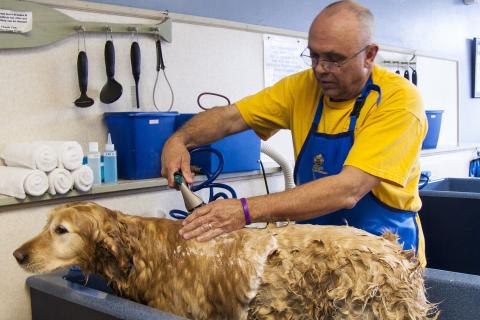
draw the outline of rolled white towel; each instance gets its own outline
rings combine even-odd
[[[44,144],[33,142],[31,143],[11,143],[6,145],[1,152],[0,156],[5,162],[7,166],[23,167],[33,169],[37,169],[48,173],[58,166],[58,159],[56,151],[51,146]]]
[[[51,195],[60,194],[64,194],[71,190],[74,182],[72,174],[68,170],[61,168],[57,168],[48,174],[49,184],[49,192]]]
[[[83,150],[81,146],[78,142],[74,141],[45,141],[41,142],[53,148],[57,152],[58,160],[58,168],[64,168],[70,170],[74,170],[78,168],[82,165],[84,155]]]
[[[21,199],[25,199],[27,194],[33,196],[39,196],[44,194],[49,188],[48,178],[45,172],[38,170],[14,167],[0,166],[0,193],[6,195],[15,197]]]
[[[94,178],[93,172],[91,168],[85,165],[82,165],[81,167],[73,171],[72,170],[72,174],[74,182],[74,188],[80,191],[85,192],[89,191],[92,187],[93,186]]]

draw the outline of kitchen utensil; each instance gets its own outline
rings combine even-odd
[[[170,105],[168,109],[165,111],[169,112],[172,109],[174,101],[174,93],[165,71],[165,66],[163,58],[161,41],[159,37],[156,42],[157,63],[156,68],[157,73],[153,91],[153,99],[154,105],[157,111],[161,111],[160,110],[157,104],[156,97],[156,92],[157,90],[160,71],[161,70],[165,79],[166,82],[170,90],[171,98]]]
[[[408,69],[407,68],[404,72],[404,78],[408,80],[410,80],[410,77]]]
[[[411,75],[412,79],[412,83],[415,85],[417,85],[417,74],[416,70],[412,68],[412,73]]]
[[[140,73],[141,57],[140,48],[138,42],[134,41],[135,42],[132,42],[130,54],[131,58],[131,62],[132,72],[135,82],[136,98],[137,109],[140,108],[139,99],[139,90],[138,86],[140,77]]]
[[[94,104],[94,100],[87,96],[86,91],[87,93],[88,77],[88,60],[87,55],[85,51],[79,51],[77,61],[77,70],[78,74],[79,86],[81,94],[80,97],[73,103],[78,107],[84,108],[92,106]]]
[[[107,83],[103,87],[100,93],[100,100],[104,103],[109,104],[119,99],[122,94],[123,90],[121,84],[117,82],[114,78],[115,68],[115,52],[113,42],[110,40],[106,41],[104,53],[107,78]]]

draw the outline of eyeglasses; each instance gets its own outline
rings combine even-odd
[[[330,71],[336,70],[341,68],[354,58],[367,49],[370,46],[368,45],[363,48],[350,57],[340,61],[320,60],[318,54],[313,52],[307,47],[300,55],[307,66],[316,67],[319,63],[323,70]]]

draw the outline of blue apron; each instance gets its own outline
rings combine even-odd
[[[297,185],[303,184],[319,178],[337,174],[341,172],[343,165],[354,142],[354,131],[357,119],[367,97],[371,91],[378,91],[377,106],[381,98],[381,89],[373,83],[371,76],[356,101],[350,116],[350,124],[347,132],[335,134],[316,133],[320,121],[324,104],[324,95],[320,99],[312,125],[295,164],[294,176]],[[399,242],[403,244],[405,250],[414,248],[417,252],[418,244],[418,230],[416,220],[416,212],[402,210],[390,207],[378,200],[370,190],[352,209],[342,209],[335,212],[296,223],[309,224],[336,225],[349,225],[366,231],[379,236],[388,230],[399,235]]]

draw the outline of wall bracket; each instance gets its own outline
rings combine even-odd
[[[171,20],[168,16],[168,13],[161,12],[159,16],[159,23],[151,25],[141,24],[123,24],[100,22],[79,21],[68,16],[50,7],[40,4],[26,1],[12,0],[2,0],[0,4],[0,9],[16,11],[27,11],[32,12],[33,18],[33,30],[25,34],[18,33],[0,32],[0,49],[30,48],[39,47],[55,43],[83,31],[88,32],[103,33],[107,32],[116,33],[124,33],[147,34],[163,39],[164,41],[171,42],[172,33],[171,30]]]

